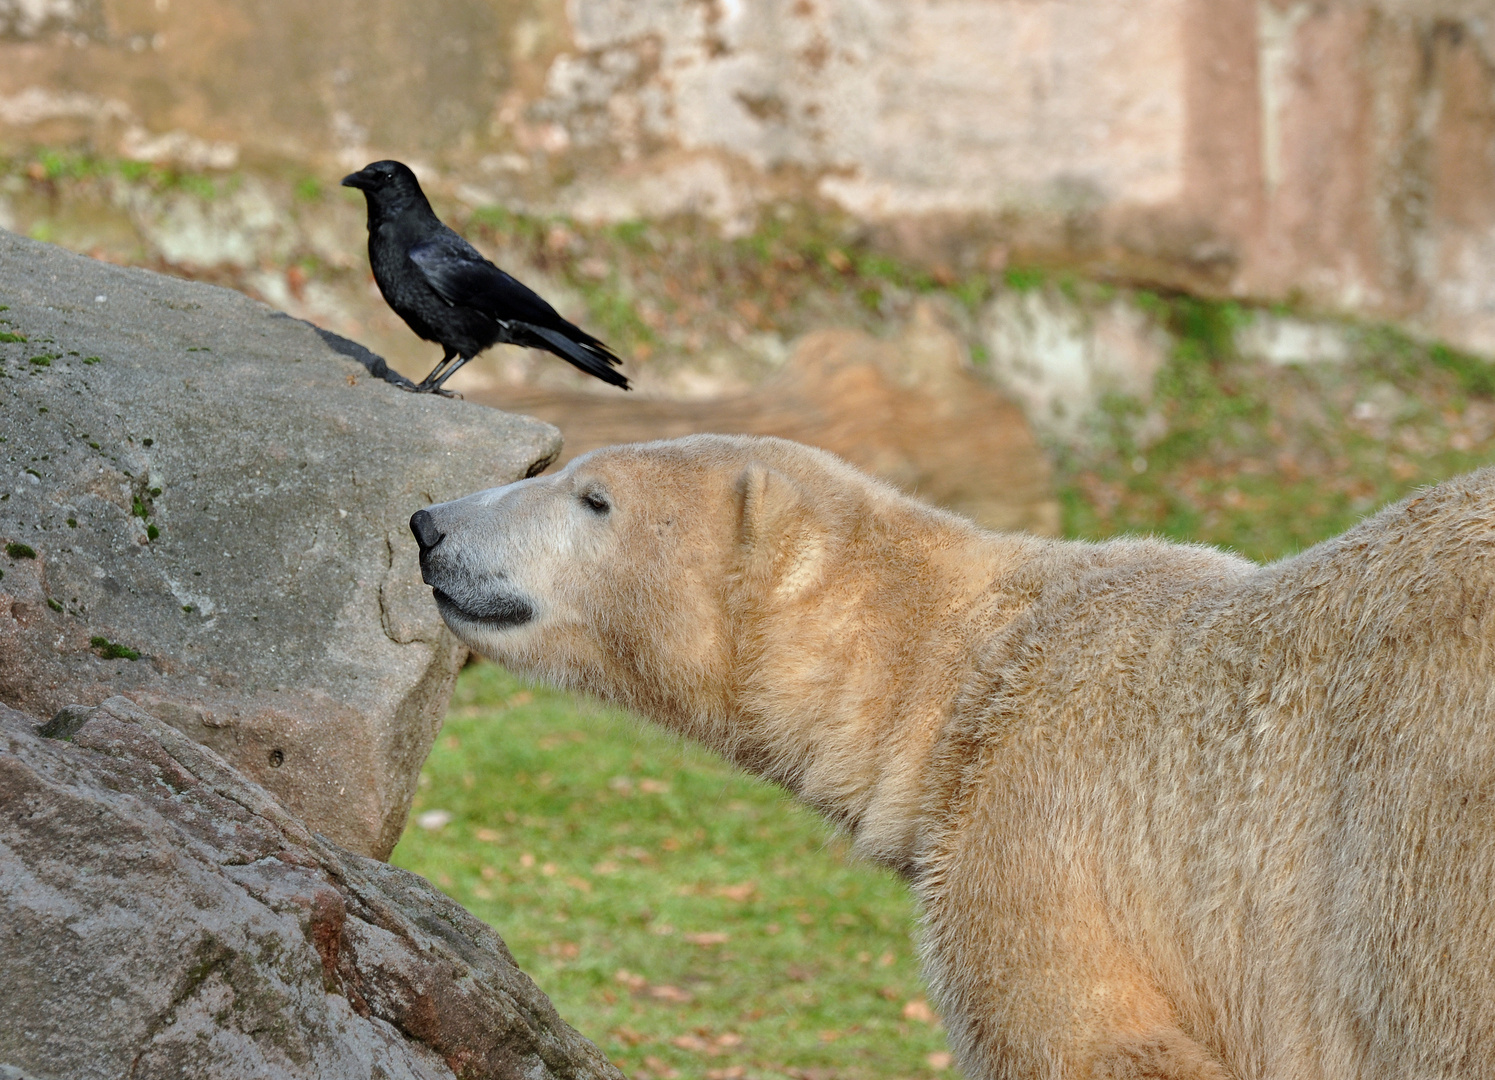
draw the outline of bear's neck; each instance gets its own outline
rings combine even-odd
[[[944,796],[929,789],[929,760],[986,645],[1019,608],[1006,585],[1046,540],[986,533],[961,525],[931,534],[926,523],[893,548],[839,562],[817,586],[792,602],[755,613],[759,625],[736,628],[737,638],[758,643],[738,656],[731,704],[718,738],[707,739],[743,767],[781,784],[849,832],[859,853],[910,877],[917,876],[921,833],[931,810]]]

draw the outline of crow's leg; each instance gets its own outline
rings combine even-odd
[[[454,358],[459,358],[459,351],[450,347],[444,346],[444,357],[421,382],[414,387],[415,392],[421,392],[426,393],[438,390],[441,384],[456,368],[448,366]],[[457,366],[461,365],[464,360],[459,359]]]
[[[442,384],[468,361],[471,357],[460,357],[441,374],[429,388],[429,392],[434,392],[453,397],[453,392],[442,390]],[[426,381],[430,382],[430,376]]]

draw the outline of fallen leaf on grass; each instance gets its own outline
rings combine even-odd
[[[746,1067],[741,1065],[736,1065],[725,1068],[709,1070],[705,1073],[706,1080],[742,1080],[746,1075]]]
[[[670,785],[665,782],[649,778],[645,778],[638,781],[638,788],[642,793],[657,794],[666,794],[670,793],[671,789]]]
[[[730,935],[725,932],[703,932],[699,933],[692,933],[683,935],[683,940],[694,945],[706,947],[724,944],[730,940]]]
[[[714,1056],[741,1045],[744,1038],[739,1034],[730,1032],[712,1036],[707,1029],[699,1029],[694,1033],[689,1033],[677,1036],[670,1040],[671,1044],[680,1049]]]
[[[949,1068],[953,1063],[953,1057],[948,1051],[935,1051],[926,1056],[926,1064],[932,1069],[936,1071],[942,1071]]]
[[[756,881],[749,881],[740,884],[720,887],[714,890],[715,895],[739,902],[745,902],[753,896],[757,889]]]
[[[614,979],[634,993],[657,1000],[675,1004],[683,1004],[691,1002],[693,998],[689,992],[668,984],[649,985],[645,977],[620,968],[615,974]]]
[[[909,1000],[903,1007],[902,1014],[904,1019],[932,1025],[939,1021],[939,1017],[923,998]]]
[[[657,1077],[661,1080],[676,1080],[680,1075],[679,1071],[669,1066],[658,1057],[650,1055],[645,1057],[644,1064],[652,1076]]]

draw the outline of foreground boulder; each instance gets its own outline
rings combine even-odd
[[[0,1073],[88,1080],[201,1077],[330,1080],[476,1078],[622,1080],[600,1051],[563,1022],[491,930],[415,875],[347,851],[314,836],[267,793],[213,753],[118,696],[93,709],[69,708],[46,724],[0,705],[0,982],[5,1018],[0,1024]]]
[[[404,393],[328,344],[317,331],[234,292],[98,262],[0,231],[0,646],[0,702],[40,716],[122,693],[220,754],[271,791],[313,829],[354,850],[384,858],[399,839],[422,761],[431,747],[465,651],[442,625],[421,582],[407,518],[422,506],[539,471],[560,450],[558,433],[540,422],[467,403]]]

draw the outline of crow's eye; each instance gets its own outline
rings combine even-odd
[[[584,506],[595,514],[606,515],[611,509],[611,503],[604,494],[598,491],[593,490],[583,493],[580,497],[581,501]]]

